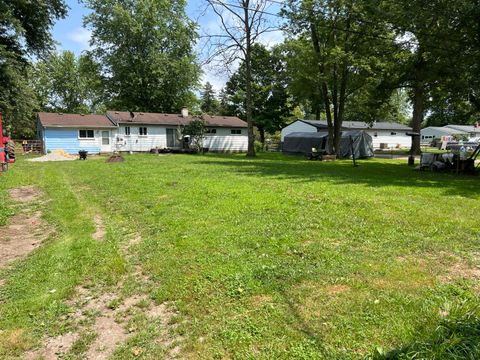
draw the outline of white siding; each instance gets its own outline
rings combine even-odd
[[[125,128],[129,125],[120,125],[118,130],[117,141],[118,139],[117,146],[118,151],[147,152],[154,148],[158,148],[162,149],[167,147],[166,134],[166,127],[155,125],[143,125],[133,124],[128,127],[130,127],[130,135],[125,135]],[[147,127],[147,135],[139,135],[139,127]]]
[[[216,128],[216,134],[206,134],[203,142],[203,146],[211,151],[242,152],[247,151],[248,147],[248,138],[247,129],[241,129],[241,134],[231,134],[232,129],[228,128]]]
[[[145,125],[130,125],[130,135],[125,135],[125,130],[126,124],[119,125],[118,134],[114,135],[114,141],[117,141],[117,151],[147,152],[155,148],[163,149],[167,147],[167,128],[177,131],[176,126]],[[248,145],[248,140],[247,129],[241,129],[241,134],[231,134],[232,129],[228,128],[216,128],[216,134],[206,134],[204,141],[204,147],[209,148],[210,151],[247,151]],[[139,135],[139,127],[147,127],[147,135],[143,136]]]
[[[104,152],[109,153],[113,151],[113,145],[115,140],[114,133],[116,133],[116,129],[102,129],[100,130],[94,130],[94,139],[79,139],[79,147],[82,149],[94,148],[98,148],[100,152]],[[102,131],[109,131],[110,136],[109,139],[109,145],[102,145]]]
[[[386,143],[389,148],[396,148],[398,147],[407,148],[411,147],[411,137],[406,135],[406,131],[386,130],[365,130],[372,138],[373,142],[373,148],[380,148],[380,143]],[[392,135],[392,133],[396,133],[396,135]]]
[[[281,142],[283,142],[285,136],[295,132],[317,132],[317,128],[314,126],[308,124],[301,121],[296,121],[291,124],[285,127],[281,130]],[[325,131],[327,131],[326,128]]]

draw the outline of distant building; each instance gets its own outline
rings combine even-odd
[[[441,127],[435,127],[433,126],[427,127],[421,130],[421,142],[424,144],[431,143],[435,139],[442,139],[442,137],[465,137],[469,140],[476,141],[480,140],[480,127],[477,123],[473,125],[448,125]]]
[[[343,121],[342,130],[363,130],[372,137],[374,148],[407,148],[411,147],[411,137],[406,134],[413,129],[402,124],[390,122],[376,122],[371,124],[358,121]],[[326,121],[316,120],[296,120],[282,129],[281,134],[281,141],[283,142],[285,136],[291,133],[298,132],[325,132],[328,128]]]

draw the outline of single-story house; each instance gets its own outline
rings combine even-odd
[[[62,149],[66,152],[74,154],[81,150],[86,150],[90,153],[107,153],[115,151],[144,152],[149,151],[154,148],[180,148],[179,133],[181,127],[191,122],[196,117],[188,115],[188,111],[184,109],[181,114],[167,114],[155,113],[108,111],[106,115],[87,115],[40,112],[37,116],[37,129],[39,138],[43,140],[45,153],[57,149]],[[216,116],[203,116],[207,129],[203,146],[211,151],[226,152],[238,152],[247,151],[248,145],[247,123],[236,117]]]
[[[115,111],[108,111],[107,116],[110,120],[118,125],[117,143],[118,151],[131,151],[135,152],[148,151],[153,148],[176,148],[181,147],[178,134],[179,128],[191,122],[195,117],[189,115],[187,110],[183,109],[181,114],[146,113],[140,112],[135,113]],[[204,115],[203,118],[206,124],[206,132],[203,143],[203,147],[207,148],[211,151],[226,152],[240,152],[247,151],[248,143],[247,123],[237,117]]]
[[[472,125],[448,125],[441,127],[435,127],[433,126],[427,127],[421,130],[421,142],[425,144],[430,143],[435,139],[441,139],[445,137],[449,137],[453,138],[457,136],[461,137],[465,137],[471,141],[476,141],[480,140],[480,124],[474,124]]]
[[[455,136],[468,136],[468,133],[458,130],[452,128],[444,127],[437,127],[431,126],[425,128],[421,130],[421,144],[430,144],[435,139],[440,139],[444,137],[449,137],[453,138]]]
[[[372,124],[358,121],[344,121],[342,127],[342,131],[362,130],[372,137],[374,148],[394,148],[401,147],[403,148],[410,147],[412,138],[407,133],[412,131],[412,128],[402,124],[390,122],[376,122]],[[285,135],[296,132],[324,132],[328,128],[327,121],[317,120],[297,120],[284,127],[281,131],[281,140],[283,144]]]
[[[469,140],[475,140],[480,139],[480,123],[476,123],[472,125],[446,125],[445,128],[447,128],[459,131],[464,132],[469,135]]]

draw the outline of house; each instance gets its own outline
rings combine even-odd
[[[409,127],[401,124],[390,122],[376,122],[372,124],[358,121],[344,121],[341,129],[345,131],[354,130],[363,130],[373,138],[373,148],[384,148],[411,147],[411,136],[407,135],[407,133],[413,130]],[[283,142],[285,136],[291,133],[298,132],[323,132],[328,129],[327,122],[319,120],[296,120],[282,129],[281,134],[281,141]]]
[[[431,126],[425,128],[421,130],[421,143],[426,145],[431,143],[435,139],[441,139],[445,137],[452,138],[456,136],[468,136],[468,133],[458,130],[452,128],[444,127],[437,127]]]
[[[480,126],[478,123],[471,125],[448,125],[441,127],[432,127],[434,126],[427,127],[421,130],[421,142],[425,144],[430,143],[435,139],[450,138],[458,138],[462,137],[467,139],[470,141],[480,141]]]
[[[189,115],[187,110],[183,109],[181,114],[146,113],[140,112],[135,113],[115,111],[108,111],[107,116],[110,120],[118,125],[118,151],[148,151],[153,148],[177,148],[181,147],[178,134],[179,132],[179,127],[186,125],[192,121],[195,117]],[[206,124],[207,129],[202,146],[212,151],[225,152],[240,152],[247,151],[248,145],[247,123],[237,117],[204,115],[202,117]]]
[[[183,109],[181,114],[174,114],[108,111],[106,115],[88,115],[53,113],[37,113],[37,123],[39,138],[43,140],[45,153],[56,149],[62,149],[69,153],[76,153],[80,150],[86,150],[90,153],[106,153],[115,151],[146,152],[154,148],[178,148],[182,147],[179,130],[190,122],[196,117],[189,115],[187,110]],[[207,132],[204,137],[203,146],[211,151],[226,152],[238,152],[247,151],[248,145],[247,123],[236,117],[214,116],[202,116],[206,124]]]
[[[37,114],[37,128],[38,138],[43,141],[45,153],[57,149],[62,149],[66,152],[71,154],[78,153],[79,150],[86,150],[90,153],[111,152],[113,142],[115,138],[117,130],[117,125],[111,121],[104,115],[88,115],[41,112]]]
[[[472,125],[446,125],[445,128],[447,128],[467,133],[469,138],[469,140],[478,141],[479,138],[480,140],[480,125],[478,122]]]

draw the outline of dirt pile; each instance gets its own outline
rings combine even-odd
[[[31,159],[28,161],[37,162],[59,161],[71,161],[77,159],[77,156],[66,153],[63,149],[57,149],[43,156]]]

